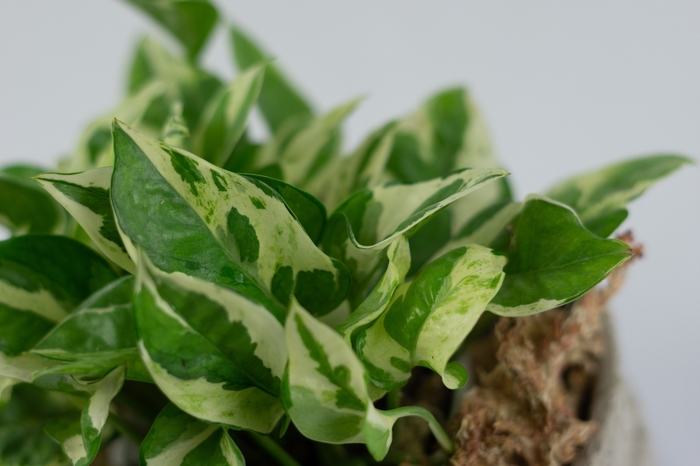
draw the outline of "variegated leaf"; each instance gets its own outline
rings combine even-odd
[[[165,95],[154,102],[143,116],[141,130],[145,127],[151,127],[159,130],[168,117],[173,102],[182,102],[183,106],[182,116],[189,126],[191,133],[196,127],[205,106],[221,86],[220,80],[211,74],[199,68],[190,61],[183,58],[175,58],[161,45],[154,40],[147,37],[138,44],[132,64],[129,76],[129,91],[132,95],[155,82],[165,83],[166,89]]]
[[[3,410],[9,401],[11,396],[13,386],[21,382],[20,380],[0,375],[0,413]]]
[[[498,169],[464,169],[446,176],[419,183],[409,184],[389,184],[370,190],[364,190],[354,195],[337,208],[329,220],[323,240],[324,250],[330,255],[343,261],[350,271],[357,287],[366,282],[379,262],[379,255],[395,238],[402,234],[409,236],[425,221],[438,211],[487,183],[507,175],[505,171]]]
[[[75,466],[86,466],[92,463],[99,450],[102,436],[102,431],[107,421],[110,403],[122,387],[125,371],[124,367],[118,367],[101,379],[97,381],[84,384],[85,391],[90,394],[83,408],[79,419],[63,418],[51,423],[46,426],[46,432],[62,444],[63,450]]]
[[[119,365],[126,364],[127,368],[126,379],[145,381],[152,381],[141,361],[136,343],[136,334],[133,319],[132,301],[134,285],[134,276],[128,276],[111,283],[90,297],[48,334],[31,351],[47,358],[63,361],[69,363],[50,367],[40,372],[41,375],[52,374],[68,374],[76,376],[102,376]]]
[[[73,156],[66,166],[61,167],[61,171],[73,173],[80,172],[97,167],[104,167],[113,165],[114,156],[113,151],[112,137],[110,129],[113,119],[117,118],[142,129],[142,120],[151,106],[167,93],[167,85],[161,81],[153,81],[133,94],[125,98],[117,108],[93,121],[83,133]],[[165,119],[166,114],[153,131],[158,131]]]
[[[628,203],[640,196],[646,189],[686,164],[692,163],[690,159],[676,155],[657,155],[632,159],[607,166],[601,169],[583,174],[565,181],[550,189],[546,195],[555,200],[568,205],[576,211],[584,225],[591,231],[602,237],[607,237],[623,222],[627,215],[626,207]]]
[[[246,128],[248,116],[259,95],[266,67],[262,64],[247,70],[227,87],[219,91],[211,100],[205,109],[194,134],[192,150],[206,160],[218,166],[223,167]]]
[[[307,188],[311,194],[316,195],[322,194],[313,190],[314,185],[311,181],[314,176],[320,173],[327,163],[340,155],[340,137],[339,128],[341,124],[359,103],[361,99],[355,99],[336,108],[310,121],[307,126],[297,132],[279,155],[278,162],[282,170],[284,180],[293,185],[303,188]]]
[[[190,132],[186,122],[183,116],[183,105],[181,101],[173,101],[171,105],[169,116],[164,125],[162,130],[160,139],[165,143],[172,146],[181,147],[185,146],[185,142],[190,136]]]
[[[524,204],[521,213],[512,221],[510,243],[505,250],[508,256],[508,263],[504,269],[506,276],[502,287],[488,307],[489,311],[506,316],[519,316],[532,314],[559,306],[578,298],[606,277],[611,271],[631,257],[631,250],[628,245],[618,240],[600,238],[587,230],[576,215],[569,207],[540,197],[533,196]]]
[[[216,23],[218,16],[216,8],[206,0],[166,0],[162,1],[140,0],[126,0],[130,3],[142,10],[169,32],[186,48],[190,59],[195,59],[206,42]]]
[[[352,313],[348,319],[335,329],[345,337],[346,341],[350,342],[353,332],[357,329],[372,323],[381,315],[389,304],[396,288],[403,283],[410,267],[410,251],[407,239],[402,235],[392,242],[387,249],[388,266],[382,277],[372,291]]]
[[[327,443],[365,443],[376,460],[381,461],[388,451],[391,441],[393,423],[400,417],[412,414],[426,419],[442,445],[449,450],[452,444],[432,415],[422,408],[414,407],[383,412],[374,408],[368,390],[364,368],[348,343],[335,331],[313,317],[294,301],[285,326],[285,338],[290,359],[285,375],[283,391],[283,399],[287,412],[300,432],[310,439]]]
[[[66,237],[43,235],[26,235],[0,242],[0,352],[7,356],[15,356],[33,347],[38,341],[83,300],[98,289],[117,278],[107,263],[93,251],[76,241]]]
[[[139,260],[138,283],[135,305],[137,330],[141,355],[155,382],[174,404],[189,414],[207,421],[265,433],[269,433],[284,412],[278,396],[286,359],[284,348],[279,345],[284,336],[281,324],[260,306],[227,289],[180,273],[166,274],[153,267],[143,255]]]
[[[466,337],[499,289],[504,277],[502,270],[506,262],[505,257],[481,246],[473,245],[451,251],[428,265],[415,280],[398,288],[385,312],[370,327],[359,332],[354,342],[357,353],[367,369],[373,384],[382,389],[389,390],[402,385],[408,380],[412,368],[418,365],[430,368],[442,376],[444,384],[452,390],[466,383],[467,375],[463,367],[457,363],[448,363],[449,359]]]
[[[273,65],[268,65],[259,98],[258,105],[273,135],[277,133],[283,124],[293,118],[307,118],[312,116],[313,111],[310,105],[289,82],[279,69]],[[231,31],[231,38],[234,57],[239,70],[243,71],[262,62],[266,61],[269,57],[248,37],[240,29],[233,27]]]
[[[148,434],[141,444],[140,453],[140,465],[145,466],[167,466],[190,465],[225,466],[245,466],[245,461],[240,451],[224,428],[202,422],[181,411],[174,404],[169,404],[163,409],[154,422]]]
[[[5,167],[0,170],[0,224],[8,228],[13,235],[18,235],[28,233],[57,233],[63,228],[65,221],[65,213],[58,204],[32,181],[31,177],[41,173],[41,169],[34,167],[17,165]]]
[[[327,213],[325,207],[320,201],[310,194],[280,180],[262,175],[252,174],[246,174],[245,177],[258,185],[261,181],[266,186],[271,188],[281,196],[290,211],[303,227],[309,237],[316,243],[320,242],[326,222]]]
[[[36,179],[77,221],[105,256],[118,265],[131,273],[135,273],[135,265],[127,253],[116,226],[109,194],[112,172],[112,167],[102,167],[75,174],[47,174],[39,175]]]
[[[111,194],[117,220],[131,256],[136,255],[131,243],[141,246],[158,268],[167,272],[180,271],[233,289],[250,299],[260,303],[281,319],[286,311],[284,306],[292,295],[315,314],[321,315],[331,311],[345,298],[350,282],[344,266],[321,252],[307,235],[276,192],[263,184],[216,167],[193,155],[151,139],[118,122],[114,128],[117,161],[112,181]]]

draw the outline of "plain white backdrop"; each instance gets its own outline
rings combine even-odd
[[[558,179],[631,156],[663,152],[685,153],[698,162],[700,154],[700,1],[660,0],[562,2],[366,0],[272,2],[268,0],[221,2],[228,19],[233,20],[259,39],[322,111],[361,94],[368,98],[348,121],[346,147],[351,148],[369,131],[389,119],[407,113],[432,92],[447,85],[465,84],[482,108],[504,166],[513,173],[511,180],[518,196],[543,190]],[[700,170],[695,165],[658,184],[632,205],[626,225],[645,246],[646,256],[632,267],[624,290],[612,303],[624,374],[633,385],[648,423],[659,465],[696,465],[700,454]],[[118,0],[27,0],[0,3],[0,165],[28,160],[51,168],[60,156],[70,153],[84,124],[113,107],[123,94],[127,64],[137,38],[147,32],[168,40],[155,25]],[[203,63],[227,79],[234,77],[226,33],[222,30],[211,42]]]

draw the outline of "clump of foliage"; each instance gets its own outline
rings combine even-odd
[[[380,127],[352,154],[342,158],[340,125],[359,102],[349,102],[319,115],[249,37],[235,27],[230,33],[239,76],[228,85],[197,65],[197,57],[219,17],[207,1],[154,2],[131,0],[179,39],[185,52],[177,57],[150,38],[139,42],[129,75],[128,94],[120,106],[86,128],[72,157],[54,173],[23,165],[7,167],[0,173],[0,217],[13,236],[0,244],[0,463],[89,465],[109,441],[122,434],[140,442],[140,460],[143,465],[244,465],[244,454],[256,462],[343,464],[351,455],[355,465],[388,460],[394,422],[405,415],[425,418],[443,450],[450,451],[451,441],[434,417],[422,407],[396,405],[396,395],[418,365],[436,371],[450,390],[465,385],[466,369],[450,359],[485,311],[502,316],[522,316],[550,309],[578,298],[631,256],[628,245],[608,238],[627,216],[627,203],[688,160],[674,155],[658,155],[630,160],[564,181],[544,194],[513,200],[504,169],[499,168],[480,116],[465,89],[453,88],[434,95],[413,114]],[[252,141],[246,130],[248,115],[256,105],[273,135],[266,142]],[[367,449],[349,451],[324,445],[364,443]],[[298,452],[307,438],[313,453]]]

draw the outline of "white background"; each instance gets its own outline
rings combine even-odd
[[[445,85],[466,84],[482,107],[504,165],[513,173],[512,181],[519,196],[542,190],[560,178],[631,156],[666,151],[681,152],[697,160],[700,153],[700,2],[671,0],[603,1],[446,1],[378,0],[278,2],[272,1],[226,2],[226,14],[259,38],[322,111],[360,94],[369,97],[347,124],[349,148],[368,131],[389,119],[407,113],[432,92]],[[700,170],[693,165],[661,183],[632,205],[626,224],[646,246],[646,256],[631,269],[624,291],[612,302],[622,355],[623,372],[634,386],[648,423],[660,465],[698,465],[700,444]],[[117,104],[122,93],[126,68],[136,38],[147,31],[161,31],[124,4],[113,0],[28,0],[0,2],[0,166],[15,161],[33,161],[50,167],[59,156],[70,153],[84,124]],[[226,36],[222,30],[212,43],[204,62],[227,79],[233,76]]]

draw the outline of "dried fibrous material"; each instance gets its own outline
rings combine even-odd
[[[494,337],[498,347],[495,366],[484,369],[488,362],[475,361],[478,377],[477,384],[463,398],[460,411],[453,422],[457,447],[451,461],[454,466],[495,465],[557,466],[571,464],[595,436],[599,426],[591,417],[591,405],[603,358],[606,354],[606,342],[603,316],[606,302],[622,283],[625,266],[612,273],[604,285],[591,291],[570,305],[522,318],[501,318],[496,325]],[[625,242],[632,243],[632,235],[628,233],[621,237]],[[635,257],[641,256],[641,247],[634,247]]]

